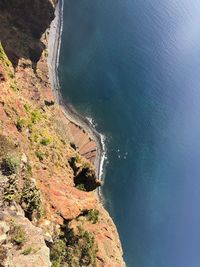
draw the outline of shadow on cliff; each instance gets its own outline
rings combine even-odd
[[[12,63],[14,68],[16,68],[18,64],[20,58],[30,59],[32,62],[33,68],[40,58],[42,53],[45,47],[44,43],[40,40],[42,35],[46,30],[49,26],[54,17],[54,8],[50,0],[0,0],[0,40],[7,55],[9,59]]]

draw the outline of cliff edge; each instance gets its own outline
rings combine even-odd
[[[63,108],[58,105],[49,82],[48,64],[47,66],[49,28],[54,16],[56,1],[44,0],[0,0],[0,156],[0,266],[10,267],[57,266],[88,266],[117,267],[125,266],[122,256],[122,249],[116,228],[112,220],[98,199],[96,188],[102,184],[96,176],[94,165],[96,149],[95,143],[90,134],[74,122],[65,116]]]

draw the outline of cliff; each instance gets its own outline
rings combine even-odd
[[[44,0],[0,0],[0,156],[0,266],[18,267],[49,266],[92,266],[119,267],[124,266],[121,246],[116,228],[112,220],[100,202],[95,189],[101,184],[96,176],[93,164],[96,156],[96,145],[90,134],[70,119],[66,117],[62,107],[57,104],[49,80],[47,61],[48,53],[47,49],[49,26],[54,17],[54,12],[56,1]]]

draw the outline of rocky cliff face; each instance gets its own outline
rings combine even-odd
[[[0,0],[0,155],[0,266],[18,267],[31,266],[100,266],[110,267],[124,266],[121,246],[116,228],[108,214],[99,202],[95,188],[100,185],[92,164],[94,156],[86,158],[84,156],[88,148],[96,149],[88,134],[66,118],[62,109],[55,101],[48,79],[47,56],[48,28],[54,16],[54,9],[55,1],[45,0]]]

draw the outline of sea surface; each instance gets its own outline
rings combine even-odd
[[[107,159],[104,173],[105,183],[102,190],[105,200],[105,204],[118,228],[124,251],[124,258],[128,267],[200,267],[200,261],[200,0],[65,0],[64,11],[64,25],[60,57],[59,74],[63,98],[66,103],[71,103],[83,115],[94,119],[97,129],[106,136]]]

